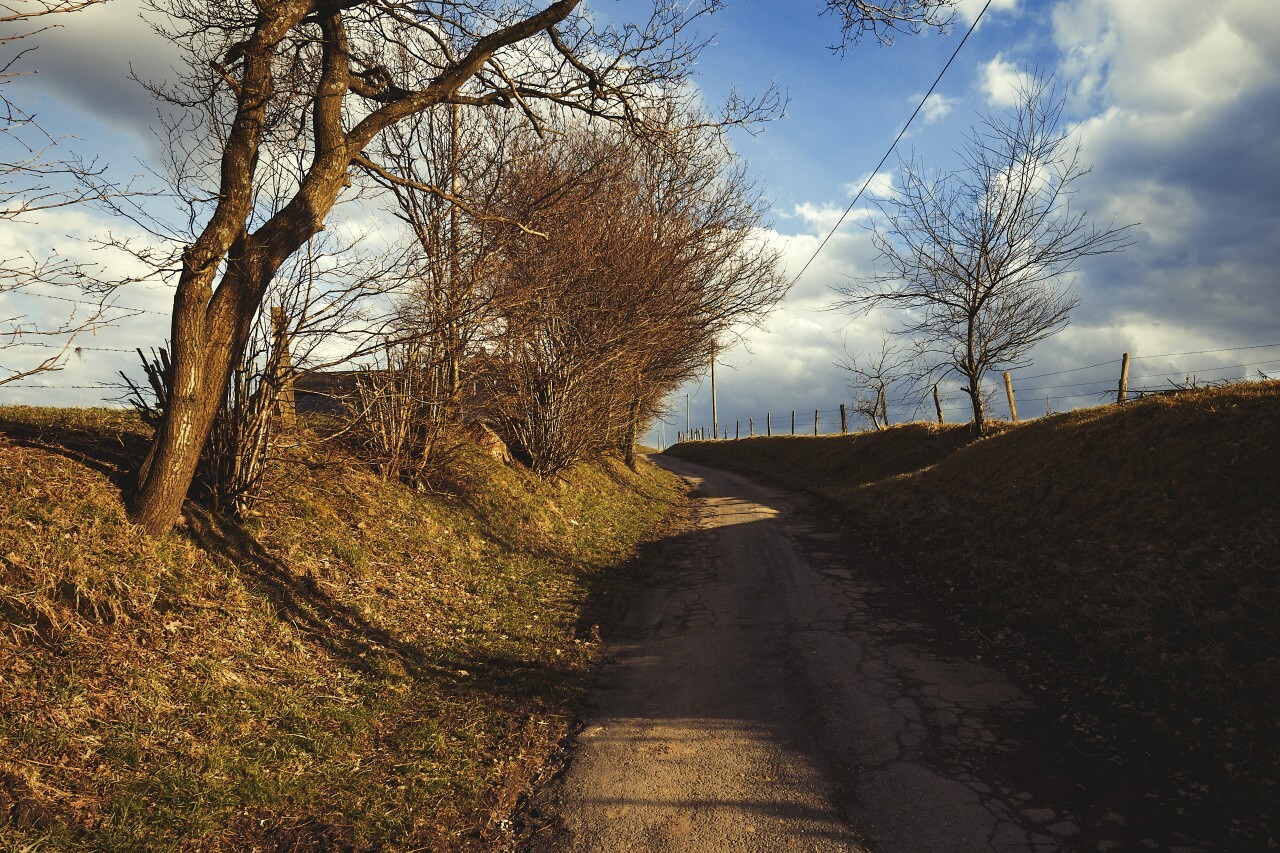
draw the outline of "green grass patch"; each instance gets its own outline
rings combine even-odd
[[[241,526],[190,508],[178,530],[160,541],[146,538],[128,523],[121,499],[147,441],[144,428],[132,415],[107,410],[0,409],[0,847],[20,849],[444,849],[495,844],[520,795],[568,727],[598,651],[590,621],[640,541],[655,534],[681,492],[680,481],[645,463],[637,473],[612,460],[577,467],[550,484],[463,447],[426,491],[386,482],[337,448],[305,445],[274,469],[255,517]]]

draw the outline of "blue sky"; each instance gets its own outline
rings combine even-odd
[[[1001,109],[1011,76],[1031,66],[1054,74],[1069,95],[1068,112],[1095,172],[1082,184],[1079,202],[1102,221],[1141,222],[1129,251],[1083,263],[1073,285],[1081,301],[1067,330],[1036,348],[1032,364],[1013,373],[1022,416],[1099,402],[1104,388],[1114,382],[1121,351],[1135,354],[1134,385],[1159,385],[1190,371],[1205,379],[1240,376],[1262,369],[1280,373],[1280,348],[1233,349],[1280,342],[1280,285],[1277,281],[1280,212],[1280,19],[1271,0],[996,0],[898,149],[944,169],[953,164],[962,135],[985,110]],[[838,56],[826,48],[837,38],[836,21],[818,15],[818,0],[731,0],[703,29],[712,41],[699,62],[699,84],[713,105],[735,86],[748,93],[775,83],[789,95],[788,115],[754,135],[738,134],[733,141],[772,199],[771,228],[760,237],[776,243],[794,275],[852,199],[851,186],[869,174],[953,50],[981,3],[965,0],[952,33],[900,37],[892,48],[867,41]],[[832,411],[851,398],[842,373],[831,365],[846,343],[854,354],[876,347],[898,322],[891,313],[852,318],[830,311],[833,284],[870,271],[872,210],[861,203],[773,316],[724,355],[718,377],[721,424],[774,414],[789,426],[790,409],[812,428],[812,410]],[[154,159],[154,105],[128,74],[163,77],[173,52],[137,21],[135,0],[112,0],[45,35],[32,63],[41,73],[15,82],[9,93],[37,110],[50,131],[80,137],[79,148],[99,151],[123,175]],[[0,402],[94,404],[103,394],[90,387],[136,367],[132,356],[107,350],[160,345],[167,333],[167,288],[137,286],[118,301],[152,311],[78,342],[98,348],[38,381],[51,387],[0,387]],[[88,250],[85,240],[113,226],[91,210],[70,210],[0,231],[5,256],[53,248],[116,265],[121,262]],[[684,426],[684,394],[692,397],[694,426],[710,423],[710,387],[700,380],[674,394],[667,439]],[[592,13],[606,18],[632,14],[645,0],[592,0]],[[39,315],[57,305],[36,300],[0,308]],[[918,413],[911,400],[893,400],[894,420]],[[954,388],[943,386],[949,407],[963,404]],[[890,157],[883,180],[892,182],[897,157]],[[1057,373],[1097,363],[1096,370]]]

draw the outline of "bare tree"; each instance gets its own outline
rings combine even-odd
[[[877,430],[887,428],[890,423],[888,411],[888,397],[891,388],[909,378],[914,359],[892,343],[888,336],[882,339],[879,351],[861,356],[852,355],[846,346],[843,359],[835,361],[836,366],[846,371],[849,388],[854,394],[854,411],[863,417]]]
[[[947,174],[930,173],[915,159],[901,163],[902,188],[880,206],[888,225],[873,236],[880,253],[877,274],[841,288],[843,305],[864,311],[883,306],[903,309],[906,318],[901,329],[944,374],[954,373],[967,383],[975,427],[981,433],[985,423],[982,381],[990,369],[1016,367],[1035,344],[1063,328],[1077,300],[1070,290],[1071,275],[1082,258],[1120,251],[1129,245],[1129,225],[1099,227],[1072,204],[1080,180],[1090,171],[1062,123],[1063,98],[1046,76],[1027,77],[1012,111],[987,117],[971,132],[961,153],[961,167]]]
[[[456,105],[464,109],[511,109],[540,124],[563,112],[579,112],[646,131],[646,104],[688,98],[684,81],[702,43],[692,36],[691,24],[720,5],[714,0],[693,4],[655,0],[650,20],[617,28],[599,26],[578,10],[581,0],[445,0],[437,4],[409,0],[284,0],[269,4],[239,0],[158,0],[157,6],[176,23],[168,34],[189,52],[189,72],[182,88],[167,90],[174,104],[211,104],[217,123],[218,168],[203,226],[182,253],[172,324],[174,386],[170,403],[142,467],[134,517],[150,534],[164,533],[177,518],[230,373],[248,339],[254,315],[277,269],[324,225],[331,209],[360,169],[392,182],[407,180],[370,156],[371,145],[388,129],[415,116]],[[288,138],[303,165],[288,193],[272,190],[283,205],[258,208],[257,166],[275,140]],[[748,122],[771,114],[771,94],[763,101],[734,101],[721,122]]]
[[[617,452],[634,464],[634,441],[643,424],[657,412],[663,395],[704,367],[717,337],[767,311],[785,291],[774,250],[754,238],[765,208],[755,187],[717,133],[694,115],[663,119],[672,128],[698,127],[662,135],[661,145],[640,145],[618,133],[591,125],[520,155],[506,182],[511,216],[553,236],[547,242],[524,231],[512,236],[507,263],[501,267],[507,293],[498,300],[504,333],[487,359],[485,375],[496,424],[537,471],[549,475],[588,455]]]

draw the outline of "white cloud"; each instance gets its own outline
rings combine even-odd
[[[1280,225],[1275,199],[1280,191],[1280,117],[1273,108],[1280,99],[1280,25],[1268,0],[1229,0],[1211,5],[1183,0],[1065,0],[1054,9],[1054,39],[1064,58],[1058,74],[1076,95],[1076,108],[1087,107],[1092,114],[1078,125],[1086,160],[1096,168],[1082,190],[1080,202],[1102,220],[1141,221],[1138,244],[1121,256],[1100,262],[1082,281],[1085,311],[1094,300],[1123,315],[1142,314],[1189,335],[1228,336],[1261,334],[1280,320],[1274,297],[1273,257],[1268,260]],[[1107,285],[1105,272],[1124,284]]]
[[[72,104],[95,119],[153,145],[150,131],[156,120],[157,103],[134,77],[145,81],[173,78],[173,68],[183,65],[178,46],[157,34],[141,15],[146,6],[139,0],[114,0],[61,18],[57,26],[37,36],[39,48],[24,60],[24,66],[37,70],[36,74],[13,81],[17,100],[26,100],[30,94],[56,95],[62,102]]]
[[[987,0],[959,0],[957,7],[957,12],[961,21],[967,24],[972,22],[982,12]],[[999,12],[1012,12],[1017,10],[1019,0],[991,0],[990,5],[986,13],[987,17]]]
[[[925,124],[932,124],[949,115],[954,106],[960,102],[960,98],[949,98],[938,93],[933,93],[926,98],[921,109],[921,116]],[[915,101],[918,96],[913,96],[910,100]]]
[[[1019,93],[1026,90],[1029,76],[1027,72],[1013,63],[1005,60],[1003,53],[997,56],[980,67],[981,81],[980,85],[988,104],[995,107],[1004,108],[1015,106],[1019,100]]]
[[[864,198],[890,198],[897,194],[894,185],[894,177],[892,172],[883,171],[872,174],[864,174],[854,181],[844,184],[842,188],[847,197],[854,198],[861,189]],[[859,219],[874,213],[870,210],[850,212],[852,218],[855,213],[859,214]]]
[[[1199,109],[1236,98],[1250,89],[1277,81],[1276,47],[1280,44],[1280,24],[1268,0],[1230,0],[1209,4],[1190,0],[1068,0],[1055,7],[1053,17],[1054,37],[1064,54],[1063,74],[1082,83],[1084,93],[1104,92],[1109,99],[1144,111],[1174,113]]]

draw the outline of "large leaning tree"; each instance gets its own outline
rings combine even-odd
[[[1064,328],[1078,300],[1071,291],[1072,274],[1081,259],[1119,251],[1128,246],[1130,225],[1099,225],[1073,203],[1081,181],[1090,171],[1062,118],[1064,100],[1049,78],[1035,74],[1022,83],[1014,107],[1002,114],[988,114],[969,135],[960,153],[960,167],[950,172],[928,171],[915,157],[900,164],[901,189],[879,205],[887,223],[873,237],[879,252],[876,274],[839,288],[845,306],[864,311],[882,307],[901,309],[905,320],[898,332],[913,340],[923,359],[935,365],[936,373],[959,376],[971,401],[975,430],[983,431],[985,419],[981,382],[989,370],[1017,366],[1035,344]]]

